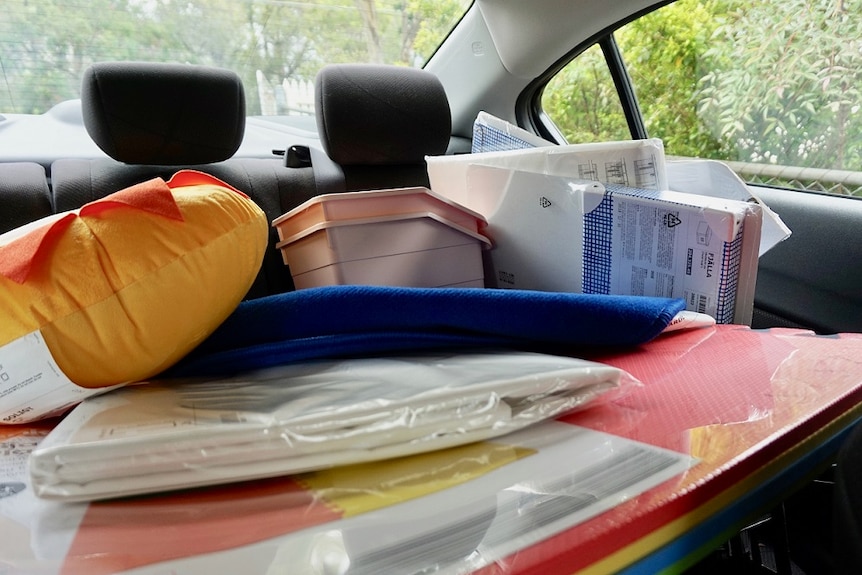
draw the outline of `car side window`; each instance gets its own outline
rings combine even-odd
[[[542,101],[543,110],[555,124],[557,129],[569,143],[586,143],[627,139],[631,138],[622,107],[611,75],[601,48],[596,43],[579,56],[552,78],[544,90]]]
[[[613,34],[636,94],[648,136],[661,138],[669,156],[723,159],[748,182],[862,197],[862,25],[860,0],[767,0],[755,3],[723,0],[679,0],[618,28]],[[546,85],[540,102],[545,113],[569,143],[631,138],[617,93],[601,51],[596,45],[571,61]]]

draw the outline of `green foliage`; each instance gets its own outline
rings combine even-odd
[[[632,22],[616,33],[615,38],[624,57],[639,99],[643,106],[644,120],[649,133],[662,138],[669,152],[679,155],[707,155],[711,157],[722,157],[722,144],[698,117],[696,88],[702,71],[701,58],[717,25],[713,14],[721,2],[713,1],[681,0]],[[547,87],[543,99],[543,107],[562,131],[569,142],[579,142],[626,139],[631,137],[622,111],[621,105],[601,51],[596,46],[586,51],[560,72]]]
[[[668,154],[800,166],[855,170],[862,170],[862,18],[862,0],[776,0],[750,3],[739,0],[679,0],[623,27],[614,34],[637,92],[648,134],[662,138]],[[631,138],[624,121],[621,106],[599,50],[593,47],[564,68],[548,85],[543,96],[543,108],[570,142]]]
[[[413,31],[413,39],[406,38],[407,42],[413,45],[413,54],[405,54],[402,63],[409,64],[414,58],[421,57],[428,58],[436,49],[442,40],[465,10],[466,4],[463,0],[406,0],[404,13],[409,22],[405,29]]]
[[[335,62],[378,62],[418,66],[430,54],[466,7],[466,0],[353,0],[315,0],[303,2],[276,2],[261,0],[4,0],[4,16],[0,20],[0,79],[0,112],[41,113],[62,100],[79,97],[81,72],[94,62],[108,60],[133,60],[183,62],[231,68],[241,75],[249,95],[249,113],[259,113],[259,101],[254,95],[260,74],[269,86],[279,86],[284,78],[311,81],[323,64]]]
[[[635,86],[649,134],[663,139],[668,154],[854,170],[862,169],[862,5],[862,0],[772,0],[752,3],[741,0],[679,0],[620,28],[615,35]],[[79,97],[81,72],[93,62],[105,60],[142,60],[183,62],[221,66],[238,71],[246,84],[250,114],[261,112],[256,92],[260,77],[264,86],[279,86],[284,78],[311,81],[320,67],[329,62],[369,61],[421,66],[463,11],[469,0],[314,0],[301,2],[258,0],[5,0],[0,26],[0,112],[40,113],[63,100]],[[627,139],[631,137],[601,49],[593,46],[558,73],[544,90],[542,106],[569,142]]]
[[[639,101],[643,103],[644,121],[649,134],[661,137],[669,153],[685,156],[725,157],[721,142],[698,114],[698,97],[697,86],[704,69],[703,55],[707,50],[718,23],[714,15],[723,2],[709,1],[681,0],[633,22],[623,28],[616,37],[627,64]]]
[[[713,46],[705,55],[716,64],[701,80],[699,113],[713,121],[713,132],[735,149],[735,159],[786,165],[827,167],[838,169],[862,169],[862,123],[859,119],[862,91],[862,0],[784,0],[770,3],[737,3],[727,14],[725,21],[715,32]]]
[[[571,64],[554,77],[545,90],[543,97],[543,108],[554,121],[569,143],[578,143],[617,140],[630,138],[628,128],[620,107],[619,100],[601,50],[598,46],[593,46],[581,55]]]
[[[146,45],[153,41],[152,27],[142,26],[140,11],[126,0],[94,0],[74,2],[4,2],[4,15],[0,20],[0,66],[6,83],[0,91],[0,111],[30,113],[41,112],[66,99],[77,97],[80,91],[80,78],[83,71],[93,60],[111,57],[130,59],[139,52],[138,45],[131,42],[132,36],[139,36]],[[100,29],[89,14],[93,11],[111,18],[115,24],[109,29]]]

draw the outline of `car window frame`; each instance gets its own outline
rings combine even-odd
[[[628,71],[629,67],[625,64],[624,56],[615,39],[616,32],[635,20],[673,4],[677,0],[669,0],[650,6],[606,28],[580,44],[561,58],[543,74],[530,82],[517,98],[515,112],[518,125],[533,131],[542,137],[557,144],[570,143],[558,128],[553,120],[543,109],[542,102],[544,91],[553,78],[562,70],[591,48],[597,46],[601,49],[606,67],[610,75],[632,140],[651,138],[645,124],[644,115],[636,94],[636,87]],[[740,174],[741,178],[749,185],[798,192],[831,195],[862,201],[862,194],[856,193],[845,194],[808,187],[793,187],[782,182],[772,183],[763,181],[757,177],[747,178]],[[852,172],[817,166],[789,166],[798,169],[801,173],[824,172]],[[771,164],[763,162],[743,162],[733,160],[727,161],[729,165],[740,163],[763,167],[767,171]],[[706,156],[699,156],[700,159],[716,159]]]
[[[541,75],[528,84],[518,97],[515,104],[515,115],[518,125],[534,132],[542,137],[558,144],[565,144],[566,140],[559,131],[551,118],[545,113],[541,102],[544,91],[548,84],[560,71],[593,46],[598,45],[602,52],[614,85],[632,140],[649,138],[640,105],[637,99],[635,88],[620,50],[614,37],[615,32],[629,23],[673,3],[675,0],[667,0],[634,13],[628,17],[600,31],[579,44],[559,59]]]

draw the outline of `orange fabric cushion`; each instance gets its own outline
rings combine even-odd
[[[248,197],[215,178],[193,171],[180,171],[168,182],[157,178],[115,193],[76,210],[34,222],[0,236],[0,299],[3,311],[0,333],[0,346],[39,329],[59,368],[76,384],[89,389],[147,379],[175,363],[207,336],[233,311],[250,287],[258,271],[267,245],[268,226],[264,213]]]

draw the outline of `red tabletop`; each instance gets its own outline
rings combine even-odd
[[[204,489],[90,504],[63,504],[38,500],[27,490],[26,455],[52,424],[0,427],[0,571],[99,575],[134,569],[136,573],[208,573],[236,569],[245,573],[363,573],[383,565],[399,566],[419,564],[456,572],[507,573],[603,573],[640,565],[685,568],[705,545],[715,545],[749,515],[766,509],[828,462],[842,435],[862,414],[862,334],[822,337],[798,330],[756,331],[735,325],[669,333],[636,350],[580,354],[625,369],[641,382],[628,393],[533,430],[534,436],[575,430],[615,451],[614,437],[688,456],[682,472],[585,516],[542,522],[540,540],[512,536],[498,554],[486,546],[494,516],[500,521],[505,500],[529,490],[531,506],[552,468],[576,467],[582,452],[564,445],[547,451],[545,460],[530,454],[545,449],[502,439],[403,460]],[[401,546],[386,546],[386,537],[404,536]],[[542,487],[553,510],[555,494]],[[375,549],[387,549],[387,557],[375,556]],[[351,551],[359,536],[362,552]],[[437,544],[420,543],[431,534]]]

